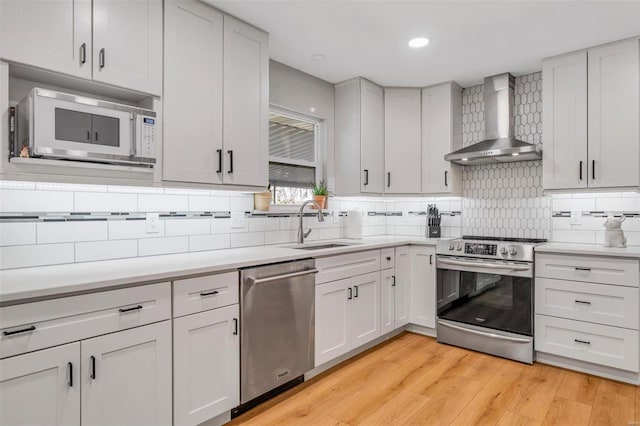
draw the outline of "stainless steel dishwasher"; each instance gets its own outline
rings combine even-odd
[[[241,399],[240,413],[275,393],[303,380],[304,373],[314,368],[315,278],[315,260],[305,260],[282,263],[241,270],[241,320],[240,324],[241,344]]]

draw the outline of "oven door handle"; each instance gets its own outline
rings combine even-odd
[[[502,340],[517,343],[530,343],[531,341],[530,339],[512,338],[513,337],[504,336],[492,333],[478,331],[454,325],[440,321],[437,321],[439,325],[454,329],[460,331],[481,336],[493,338],[498,340]]]
[[[529,265],[526,266],[501,264],[480,262],[464,261],[459,261],[444,259],[439,259],[438,262],[445,265],[466,266],[485,268],[497,270],[514,271],[527,271],[531,269]]]

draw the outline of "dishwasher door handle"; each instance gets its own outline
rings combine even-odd
[[[248,277],[247,279],[251,281],[256,285],[261,284],[292,278],[313,274],[317,274],[319,271],[315,269],[311,269],[295,272],[279,275],[268,277],[262,278],[258,278]]]

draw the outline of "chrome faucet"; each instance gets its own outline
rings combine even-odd
[[[316,201],[312,200],[307,200],[301,205],[299,213],[299,225],[297,242],[300,244],[304,244],[304,239],[311,233],[312,229],[309,229],[307,232],[303,231],[303,211],[305,206],[309,204],[314,204],[318,210],[317,217],[319,222],[323,222],[324,220],[323,212],[319,205]]]

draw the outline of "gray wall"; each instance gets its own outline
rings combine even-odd
[[[332,192],[334,185],[334,88],[332,84],[278,62],[270,60],[270,104],[322,120],[324,124],[324,175],[328,180],[329,188]]]

